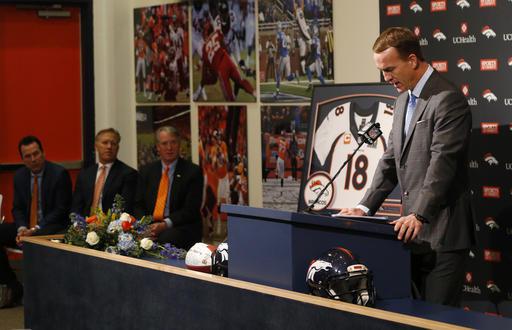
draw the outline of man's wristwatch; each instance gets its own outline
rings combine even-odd
[[[424,223],[428,223],[428,220],[424,217],[416,213],[413,213],[413,214],[420,222]]]

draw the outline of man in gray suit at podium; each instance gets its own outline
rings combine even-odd
[[[392,222],[398,238],[410,246],[412,258],[411,262],[414,297],[428,301],[448,305],[458,305],[463,282],[465,265],[470,246],[475,243],[474,220],[470,200],[468,168],[468,149],[472,122],[469,105],[460,90],[444,78],[424,60],[418,38],[407,28],[389,28],[378,37],[373,46],[375,63],[386,81],[394,85],[400,94],[395,102],[393,123],[389,138],[389,144],[379,163],[372,184],[357,207],[340,210],[342,214],[370,215],[375,213],[389,193],[399,184],[401,189],[402,217]]]

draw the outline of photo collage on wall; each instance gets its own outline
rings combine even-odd
[[[221,203],[244,205],[249,205],[247,143],[247,110],[245,106],[200,106],[198,111],[199,121],[199,164],[203,170],[205,187],[201,212],[203,219],[203,238],[211,242],[222,242],[227,236],[227,219],[226,214],[220,212],[219,207]]]
[[[334,82],[334,37],[332,19],[332,1],[285,0],[287,1],[261,0],[259,4],[259,34],[260,64],[259,69],[261,102],[267,103],[280,102],[309,102],[311,98],[313,85],[322,84],[329,84]]]
[[[190,147],[192,139],[199,138],[199,161],[205,177],[205,194],[202,209],[204,225],[203,241],[220,242],[227,234],[226,218],[218,208],[221,203],[248,205],[247,107],[243,105],[262,101],[260,116],[262,125],[263,207],[296,211],[303,161],[310,101],[313,85],[332,83],[334,79],[332,13],[332,0],[309,0],[259,1],[257,13],[255,0],[194,0],[185,2],[135,8],[133,29],[134,45],[133,62],[136,99],[137,137],[137,159],[139,168],[159,158],[156,150],[154,133],[157,128],[166,125],[176,126],[182,135],[181,156],[188,159],[195,158]],[[191,113],[198,109],[199,137],[191,136]],[[258,86],[262,92],[257,95]]]
[[[263,106],[261,113],[261,142],[263,193],[263,207],[291,211],[296,211],[299,197],[301,178],[307,138],[309,106]]]

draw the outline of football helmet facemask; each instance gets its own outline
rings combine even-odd
[[[224,277],[228,277],[228,242],[224,242],[220,243],[216,250],[212,255],[212,273]]]

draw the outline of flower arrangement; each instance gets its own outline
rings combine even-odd
[[[152,241],[149,237],[150,236],[149,227],[153,220],[151,216],[145,216],[138,220],[129,214],[124,212],[124,203],[123,198],[119,195],[115,195],[113,207],[105,213],[100,209],[95,210],[94,214],[88,217],[84,217],[75,213],[71,213],[70,217],[72,224],[67,231],[64,238],[66,243],[72,245],[103,251],[110,253],[134,257],[140,257],[146,255],[157,258],[166,259],[184,259],[186,250],[176,248],[170,244],[166,244],[162,245]]]

